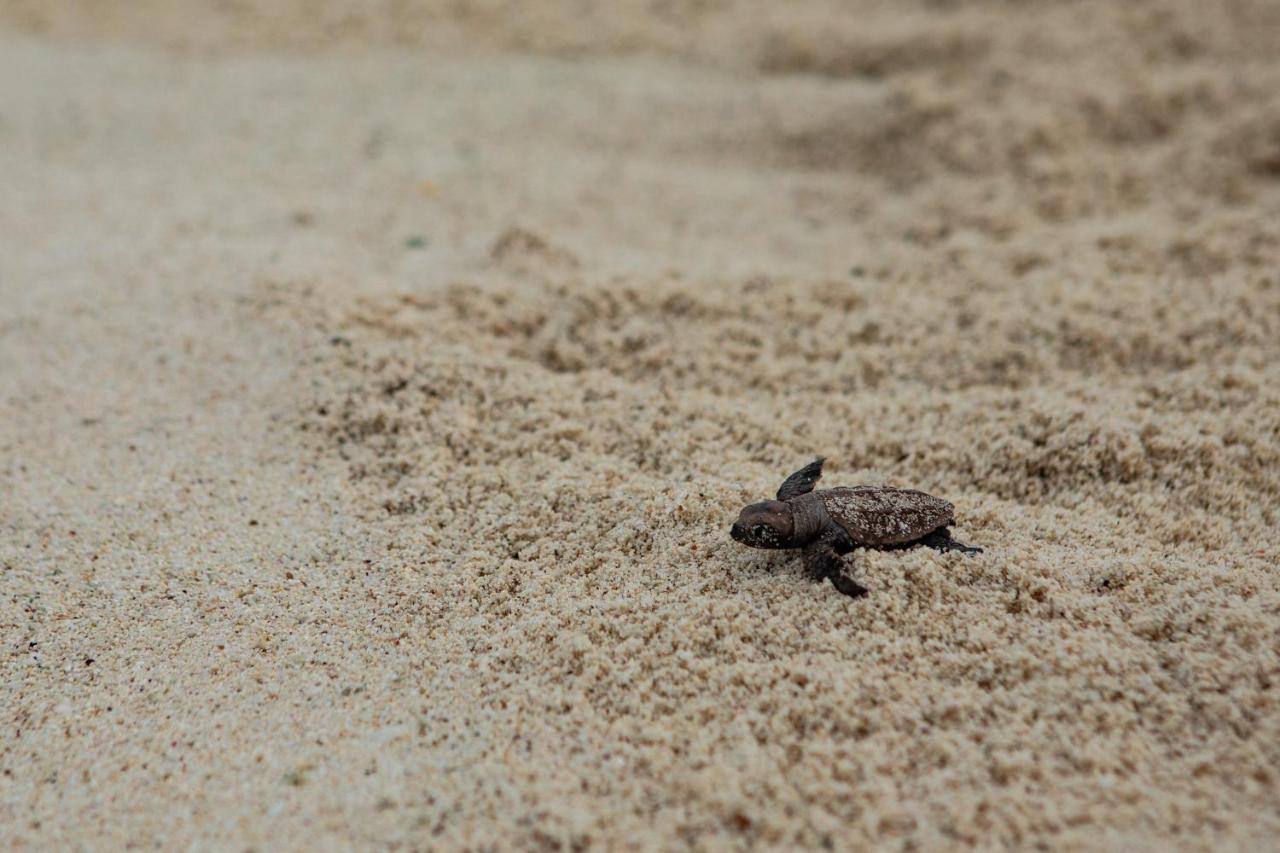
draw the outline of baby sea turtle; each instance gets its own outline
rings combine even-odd
[[[843,556],[859,546],[886,550],[924,545],[942,552],[980,553],[982,549],[964,545],[952,539],[947,526],[953,522],[954,510],[952,503],[916,490],[869,486],[840,487],[814,491],[825,460],[821,457],[787,478],[778,490],[777,499],[745,506],[730,531],[731,538],[750,547],[773,549],[802,548],[806,568],[819,580],[830,579],[837,590],[852,597],[864,596],[868,590],[845,575]]]

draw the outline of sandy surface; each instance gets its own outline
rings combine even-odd
[[[881,3],[623,2],[593,13],[574,3],[59,3],[0,1],[0,846],[25,848],[636,848],[1045,846],[1062,849],[1280,849],[1280,51],[1280,8],[1269,2]],[[987,549],[974,559],[922,550],[856,556],[869,597],[854,602],[805,577],[796,559],[741,549],[725,535],[736,510],[818,453],[830,457],[827,483],[884,482],[927,489],[957,504],[957,535]]]

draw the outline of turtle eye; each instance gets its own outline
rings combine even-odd
[[[752,531],[753,535],[757,538],[764,539],[772,533],[772,529],[766,525],[756,525]]]

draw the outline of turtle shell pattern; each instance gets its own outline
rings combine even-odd
[[[867,545],[887,545],[911,542],[953,521],[954,507],[950,502],[919,491],[887,487],[857,486],[821,490],[819,494],[831,519],[846,531],[855,542]]]

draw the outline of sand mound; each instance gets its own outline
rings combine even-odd
[[[1270,790],[1278,718],[1269,712],[1280,605],[1267,544],[1280,492],[1280,399],[1267,375],[1276,347],[1269,326],[1276,292],[1247,274],[1206,281],[1185,272],[1179,252],[1148,260],[1142,273],[1069,289],[1015,287],[957,293],[944,283],[898,281],[886,271],[843,280],[593,278],[546,238],[515,230],[497,239],[496,264],[472,283],[360,300],[334,327],[333,388],[301,422],[319,452],[342,456],[370,511],[401,519],[429,548],[418,574],[440,630],[485,638],[469,647],[480,704],[537,716],[545,738],[530,743],[522,767],[562,767],[564,743],[607,761],[595,782],[651,809],[669,840],[719,833],[774,843],[828,844],[847,834],[878,842],[900,834],[922,842],[1093,838],[1100,827],[1199,825]],[[831,482],[890,482],[931,488],[958,503],[960,536],[988,547],[982,558],[871,554],[860,558],[873,597],[850,607],[806,579],[794,561],[745,553],[726,540],[723,527],[741,504],[770,494],[780,477],[818,451],[832,455]],[[623,815],[599,816],[590,791],[543,800],[580,842],[643,829]],[[1173,312],[1152,310],[1146,280],[1163,266]],[[874,778],[892,777],[892,789],[867,788]]]

